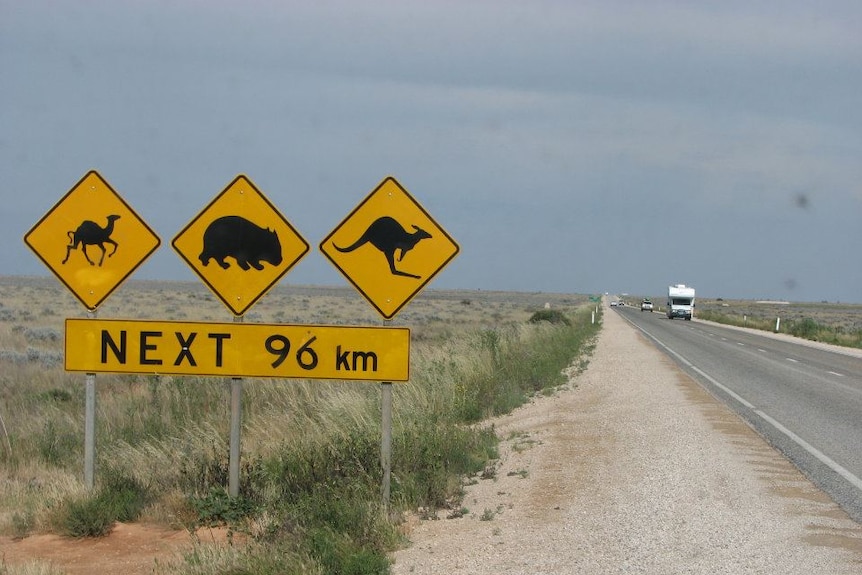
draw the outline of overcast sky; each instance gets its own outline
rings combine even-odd
[[[239,1],[215,0],[0,0],[0,275],[51,275],[24,243],[23,236],[87,171],[95,168],[162,239],[162,246],[131,277],[199,281],[169,243],[238,173],[246,174],[313,247],[281,283],[346,286],[345,281],[316,246],[385,176],[393,175],[458,243],[462,252],[427,287],[584,293],[623,292],[661,296],[669,283],[687,283],[705,297],[862,301],[862,1],[772,1],[389,0]]]

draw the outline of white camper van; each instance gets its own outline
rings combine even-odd
[[[667,316],[669,319],[680,318],[687,320],[691,320],[695,303],[695,288],[688,287],[683,284],[670,285],[668,289],[667,310]]]

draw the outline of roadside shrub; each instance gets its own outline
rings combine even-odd
[[[126,522],[136,520],[151,498],[149,490],[139,483],[136,479],[108,471],[104,482],[97,496],[111,511],[117,521]]]
[[[388,573],[390,564],[389,560],[386,555],[362,548],[348,537],[327,527],[312,529],[307,535],[308,547],[311,554],[321,565],[326,573],[350,575],[378,575]]]
[[[824,326],[819,325],[816,321],[811,318],[806,317],[798,321],[791,322],[788,328],[788,332],[792,335],[803,338],[813,340],[817,339],[818,334],[829,330]]]
[[[535,312],[529,319],[530,323],[548,322],[552,324],[561,324],[569,326],[571,325],[571,321],[559,310],[555,309],[543,309]]]
[[[392,497],[403,505],[412,508],[422,507],[443,508],[461,495],[460,477],[473,474],[483,469],[487,461],[497,457],[496,438],[493,428],[469,428],[452,422],[423,420],[413,421],[394,430],[392,472],[393,476]]]
[[[136,480],[121,475],[109,474],[107,480],[94,494],[66,503],[59,519],[61,532],[66,536],[78,538],[103,536],[109,534],[116,521],[128,522],[137,519],[149,499],[149,494]]]
[[[64,507],[60,521],[60,530],[63,535],[76,538],[93,537],[98,537],[106,535],[111,532],[115,519],[111,509],[96,497],[89,497],[78,500],[67,502]]]
[[[221,525],[235,526],[244,519],[250,516],[257,510],[253,502],[243,496],[232,497],[222,488],[212,488],[208,494],[200,497],[192,496],[189,501],[197,516],[199,525],[211,527]]]

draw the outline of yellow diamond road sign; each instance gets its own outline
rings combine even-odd
[[[172,246],[180,256],[235,315],[241,316],[308,252],[310,246],[246,176],[240,174],[173,239]]]
[[[419,203],[392,177],[386,177],[320,244],[319,249],[385,319],[390,319],[429,283],[434,276],[458,254],[459,246],[431,217]]]
[[[160,246],[160,239],[96,171],[90,171],[25,235],[24,241],[71,292],[90,310],[94,310],[150,255]]]

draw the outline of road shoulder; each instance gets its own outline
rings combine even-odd
[[[862,528],[751,429],[680,370],[616,314],[608,313],[589,367],[552,397],[540,397],[516,412],[492,422],[503,441],[499,463],[466,489],[464,517],[417,521],[410,530],[411,546],[394,554],[393,574],[484,573],[718,573],[857,574],[862,566]]]

